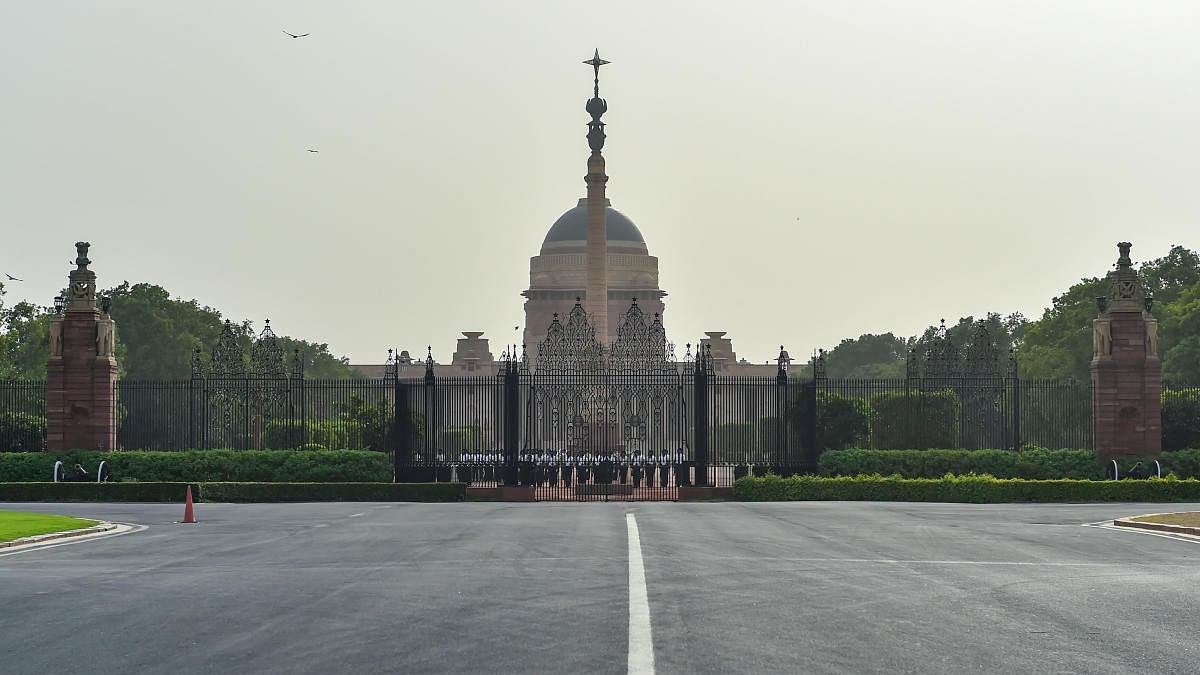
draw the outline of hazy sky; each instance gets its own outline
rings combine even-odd
[[[1163,0],[655,2],[245,2],[3,0],[0,11],[0,270],[27,280],[8,285],[10,302],[25,298],[46,304],[65,282],[75,240],[89,239],[101,286],[148,280],[240,319],[270,317],[279,332],[324,342],[356,362],[380,362],[391,345],[416,350],[429,343],[447,361],[460,330],[485,330],[497,354],[520,322],[529,264],[551,223],[583,195],[591,69],[579,63],[597,48],[612,64],[602,71],[610,197],[639,227],[660,263],[670,337],[681,345],[708,330],[727,330],[739,355],[759,361],[773,357],[781,341],[797,356],[864,332],[914,333],[943,316],[1018,311],[1037,317],[1053,296],[1081,277],[1101,274],[1116,257],[1115,241],[1131,239],[1135,260],[1161,256],[1172,243],[1200,248],[1200,2]]]

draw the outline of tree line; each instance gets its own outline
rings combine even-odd
[[[948,335],[956,345],[969,345],[979,321],[984,321],[1002,357],[1013,348],[1023,377],[1088,381],[1092,347],[1091,322],[1098,312],[1096,297],[1107,295],[1109,288],[1105,277],[1084,278],[1051,301],[1040,318],[1031,321],[1019,313],[988,312],[980,319],[969,315],[946,327]],[[1162,359],[1164,385],[1169,388],[1200,387],[1200,255],[1182,246],[1173,246],[1166,255],[1142,264],[1139,273],[1146,292],[1154,298],[1152,314],[1159,322],[1159,354]],[[930,326],[920,336],[902,337],[890,332],[845,339],[826,353],[826,375],[831,378],[904,378],[908,353],[916,347],[918,351],[936,335],[938,327]],[[807,367],[798,373],[807,376]]]
[[[190,377],[192,349],[196,346],[202,346],[203,359],[207,359],[224,326],[224,318],[219,310],[172,296],[166,289],[154,284],[126,282],[98,293],[111,298],[111,315],[116,323],[116,354],[123,379],[140,380],[184,379]],[[0,379],[44,380],[49,353],[49,324],[54,313],[52,309],[21,301],[8,307],[4,301],[5,288],[0,283]],[[278,339],[288,359],[298,349],[308,378],[347,379],[362,377],[349,364],[348,359],[331,354],[327,344],[283,336]],[[233,323],[239,344],[247,353],[256,335],[250,321]]]

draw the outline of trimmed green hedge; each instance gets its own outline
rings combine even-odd
[[[1095,453],[1089,450],[1050,450],[1042,448],[1030,448],[1018,451],[988,449],[984,450],[953,450],[947,449],[893,450],[853,449],[825,451],[818,460],[818,473],[823,476],[850,476],[864,474],[897,475],[907,478],[939,478],[947,474],[986,474],[1001,478],[1044,479],[1104,479],[1105,472]]]
[[[400,501],[429,502],[465,501],[466,488],[464,483],[231,483],[213,482],[200,484],[200,493],[203,501],[212,502],[291,502],[358,501],[387,502]]]
[[[387,455],[371,451],[336,450],[277,450],[269,451],[202,450],[161,452],[143,451],[44,453],[0,453],[0,482],[37,482],[52,479],[54,461],[61,459],[68,466],[78,463],[93,472],[101,460],[109,462],[111,481],[170,482],[378,482],[391,483],[393,476],[391,461]]]
[[[735,482],[735,498],[744,501],[814,501],[823,500],[979,503],[1037,502],[1161,502],[1200,501],[1200,480],[1157,479],[1112,481],[999,479],[989,476],[949,476],[938,479],[913,479],[873,475],[852,477],[793,476],[786,478],[775,476],[741,478]]]
[[[180,502],[184,501],[188,483],[159,482],[155,483],[93,483],[9,482],[0,484],[0,502]],[[192,483],[193,495],[198,494],[197,484]]]
[[[211,502],[253,502],[394,501],[439,502],[465,501],[465,485],[461,483],[400,484],[392,483],[214,483],[192,483],[194,501]],[[0,483],[0,502],[184,502],[188,483],[157,482],[153,483]]]

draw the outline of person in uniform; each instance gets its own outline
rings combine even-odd
[[[637,488],[641,487],[644,469],[644,459],[641,454],[641,450],[634,450],[633,455],[630,460],[631,466],[631,475],[633,487]]]
[[[455,469],[459,481],[464,483],[468,486],[471,486],[473,475],[473,453],[469,452],[461,452]]]
[[[582,485],[589,482],[591,466],[591,460],[590,453],[584,452],[579,457],[579,462],[577,468],[577,484]]]
[[[567,488],[571,487],[574,469],[573,459],[569,453],[564,452],[559,458],[559,462],[563,486]]]
[[[559,483],[559,458],[556,450],[548,450],[547,465],[547,484],[553,487],[558,487]]]
[[[672,461],[671,454],[668,450],[664,449],[660,452],[659,459],[659,486],[664,488],[669,486],[670,482],[670,470]]]
[[[628,458],[624,449],[623,449],[618,453],[616,453],[614,462],[617,475],[617,482],[621,485],[626,485],[628,478]]]
[[[676,484],[680,486],[685,486],[690,485],[690,475],[689,468],[687,464],[687,458],[682,446],[675,452],[675,470]]]

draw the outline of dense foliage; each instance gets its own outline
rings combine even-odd
[[[1103,277],[1087,277],[1052,299],[1050,305],[1037,320],[1030,321],[1018,313],[1003,315],[989,312],[983,319],[995,340],[1002,359],[1010,347],[1015,348],[1023,376],[1029,378],[1089,380],[1089,366],[1092,355],[1091,321],[1097,314],[1096,297],[1108,294],[1108,283]],[[1200,254],[1181,246],[1174,246],[1163,256],[1140,265],[1139,272],[1146,290],[1155,299],[1152,313],[1160,322],[1159,343],[1165,385],[1175,388],[1200,385]],[[919,336],[902,338],[891,333],[871,334],[845,339],[826,354],[826,375],[831,378],[904,378],[906,354],[933,337],[936,329],[932,326]],[[977,320],[969,316],[947,324],[949,336],[956,345],[968,345]],[[792,371],[799,377],[808,377],[812,373],[806,366]]]
[[[294,450],[234,451],[229,450],[167,452],[75,452],[63,454],[51,453],[0,453],[0,482],[46,481],[52,478],[54,462],[60,459],[69,466],[79,463],[93,472],[102,460],[109,462],[112,481],[171,482],[227,481],[236,482],[391,482],[393,478],[392,466],[387,454],[365,451],[337,450],[314,451]]]
[[[952,391],[930,392],[887,392],[874,395],[870,399],[871,422],[871,447],[884,448],[952,448],[958,444],[959,399]]]
[[[1194,388],[1164,391],[1161,398],[1162,424],[1162,450],[1177,450],[1185,448],[1200,448],[1200,388]]]
[[[220,312],[195,301],[172,298],[167,289],[151,284],[126,282],[100,293],[112,298],[111,314],[117,325],[116,352],[124,379],[180,379],[190,376],[192,348],[199,344],[207,352],[215,343],[223,326],[223,318]],[[4,288],[0,283],[0,379],[44,379],[49,352],[49,324],[53,311],[24,302],[6,308],[3,302]],[[304,362],[306,375],[311,378],[337,379],[359,377],[356,372],[349,368],[348,359],[331,356],[326,345],[281,336],[280,345],[288,356],[298,349]],[[255,334],[248,322],[237,324],[239,340],[247,352]]]
[[[784,478],[773,476],[739,478],[735,484],[735,498],[745,501],[805,501],[828,500],[937,502],[964,503],[1050,502],[1155,502],[1200,501],[1200,480],[1159,479],[1110,481],[1002,479],[984,475],[948,476],[941,478],[908,478],[869,475],[836,477],[796,476]]]
[[[1159,320],[1159,352],[1163,362],[1163,377],[1165,385],[1175,387],[1200,385],[1200,255],[1182,246],[1175,246],[1163,257],[1147,262],[1140,267],[1139,274],[1147,292],[1155,298],[1152,314]],[[1040,319],[1027,325],[1024,337],[1018,346],[1022,372],[1028,377],[1089,379],[1088,367],[1092,354],[1091,321],[1097,314],[1096,297],[1106,295],[1109,289],[1105,279],[1093,277],[1083,279],[1053,300]]]
[[[44,417],[15,412],[0,412],[0,452],[34,452],[46,449],[46,422]]]

